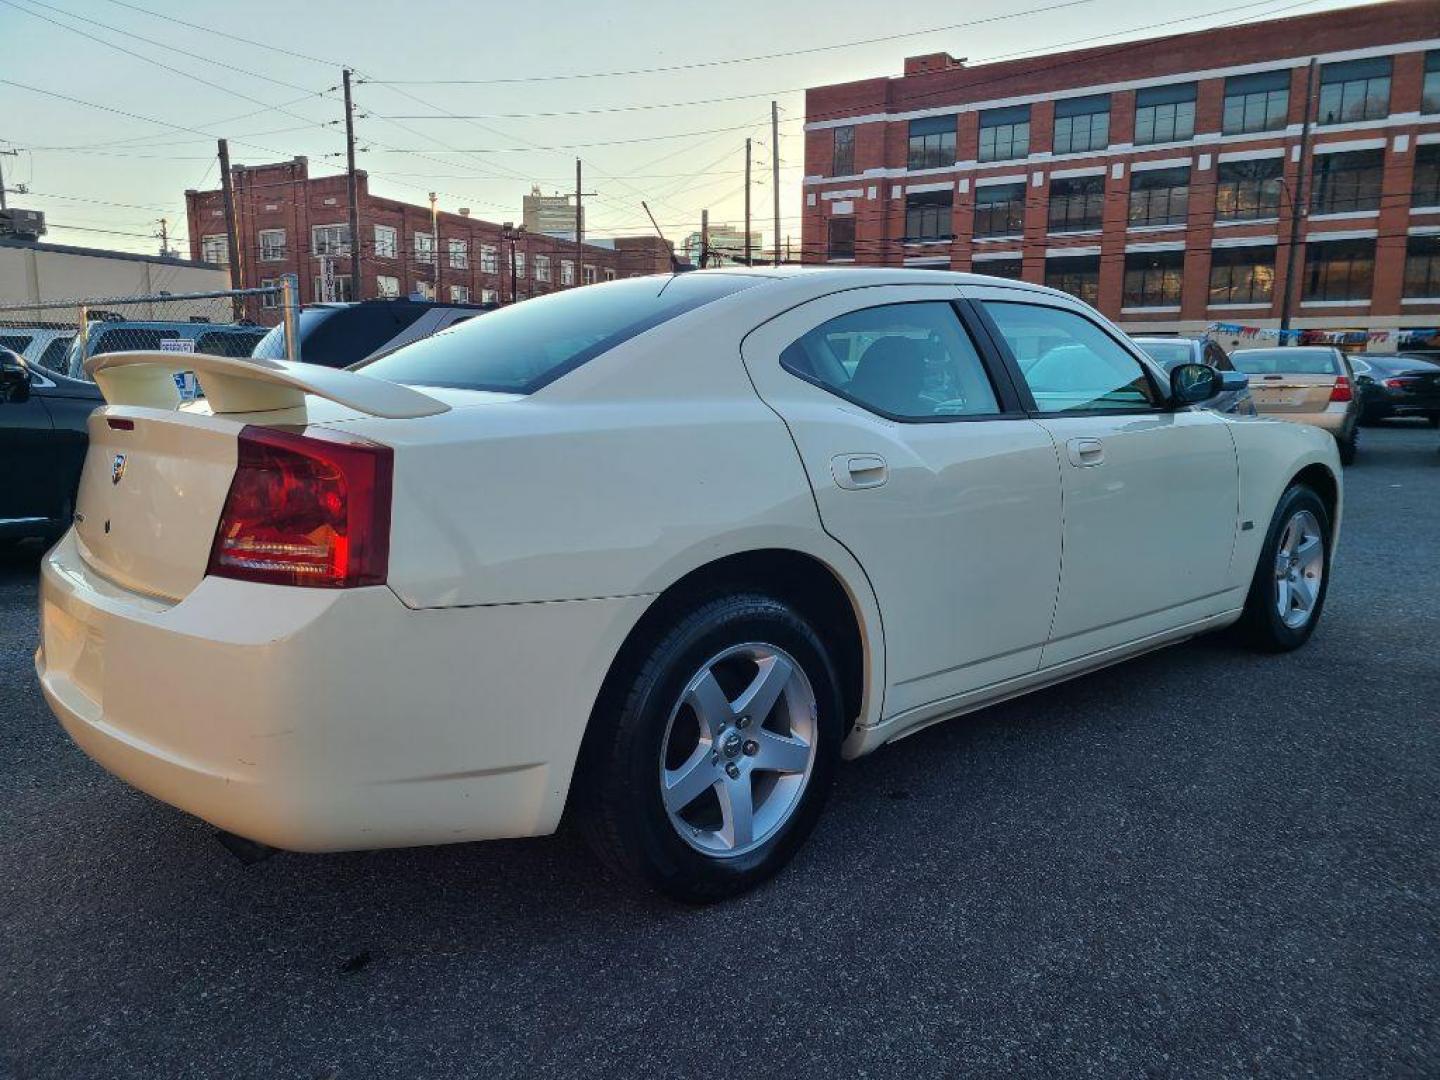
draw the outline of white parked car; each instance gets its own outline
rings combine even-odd
[[[94,413],[75,526],[44,560],[38,673],[48,702],[78,745],[117,776],[232,833],[280,849],[323,851],[549,834],[567,809],[607,862],[678,898],[703,902],[741,891],[782,866],[816,823],[836,766],[923,726],[1239,621],[1259,647],[1281,651],[1304,643],[1321,614],[1340,514],[1341,476],[1334,440],[1312,427],[1221,415],[1190,405],[1215,393],[1213,369],[1182,365],[1169,377],[1090,307],[1051,289],[946,271],[783,269],[640,278],[561,292],[488,314],[350,371],[187,354],[207,398],[177,408],[171,354],[103,354],[90,363],[109,404]]]

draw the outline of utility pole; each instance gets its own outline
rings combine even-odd
[[[1291,214],[1289,244],[1286,260],[1286,271],[1280,323],[1280,330],[1285,331],[1290,329],[1295,282],[1295,266],[1306,193],[1305,177],[1309,163],[1309,148],[1316,58],[1312,56],[1307,66],[1306,87],[1300,149],[1300,159],[1294,189],[1290,192],[1291,202]],[[1289,335],[1281,334],[1281,345],[1288,344]]]
[[[747,137],[745,144],[745,156],[744,241],[744,261],[748,267],[752,262],[751,237],[751,176],[752,154],[752,140]]]
[[[440,238],[438,224],[437,193],[430,191],[429,196],[431,213],[432,233],[432,247],[434,300],[439,303],[441,299],[441,271]]]
[[[582,202],[583,192],[581,159],[577,156],[575,164],[575,228],[576,256],[574,285],[583,285],[583,219]]]
[[[166,218],[162,217],[159,221],[160,230],[159,237],[161,243],[160,254],[162,258],[169,256],[168,239],[168,222]]]
[[[775,253],[775,265],[779,266],[781,262],[780,237],[780,202],[779,179],[780,159],[778,137],[778,103],[772,100],[771,119],[771,141],[773,204],[773,222]]]
[[[0,210],[4,210],[8,209],[6,199],[6,190],[3,175],[3,169],[0,169]],[[18,157],[20,151],[13,149],[7,150],[0,150],[0,156]],[[22,184],[16,188],[18,193],[25,193],[26,189]]]
[[[702,209],[701,216],[699,260],[699,268],[704,270],[709,254],[709,242],[708,209]]]
[[[351,93],[352,70],[345,68],[343,74],[347,167],[347,193],[349,209],[351,300],[361,301],[361,270],[358,197],[355,158],[354,114]]]
[[[218,142],[218,153],[221,172],[223,198],[229,253],[229,273],[232,290],[243,289],[243,270],[241,264],[241,254],[238,238],[234,196],[227,139],[221,138]],[[238,296],[232,297],[232,308],[235,322],[244,318],[244,299]]]

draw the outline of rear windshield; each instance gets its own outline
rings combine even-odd
[[[1136,344],[1147,354],[1168,370],[1173,367],[1183,363],[1191,362],[1194,358],[1192,346],[1186,341],[1163,342],[1151,341],[1137,341]]]
[[[1236,350],[1230,358],[1236,369],[1242,372],[1259,375],[1285,373],[1294,374],[1329,375],[1341,373],[1337,352],[1328,348],[1289,347],[1289,348]]]
[[[760,283],[764,278],[739,275],[687,274],[634,278],[558,292],[505,307],[399,349],[360,367],[367,373],[399,383],[528,394],[646,330],[707,303]]]

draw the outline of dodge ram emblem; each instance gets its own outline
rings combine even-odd
[[[126,455],[122,453],[116,453],[114,457],[112,465],[112,484],[117,485],[121,480],[124,474],[126,465]]]

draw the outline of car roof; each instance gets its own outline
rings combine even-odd
[[[782,265],[778,267],[730,267],[690,271],[686,275],[759,277],[766,280],[764,291],[772,297],[785,296],[798,302],[847,289],[891,285],[932,285],[996,287],[1063,299],[1069,303],[1076,302],[1070,294],[1037,284],[973,273],[913,267],[850,267]]]

